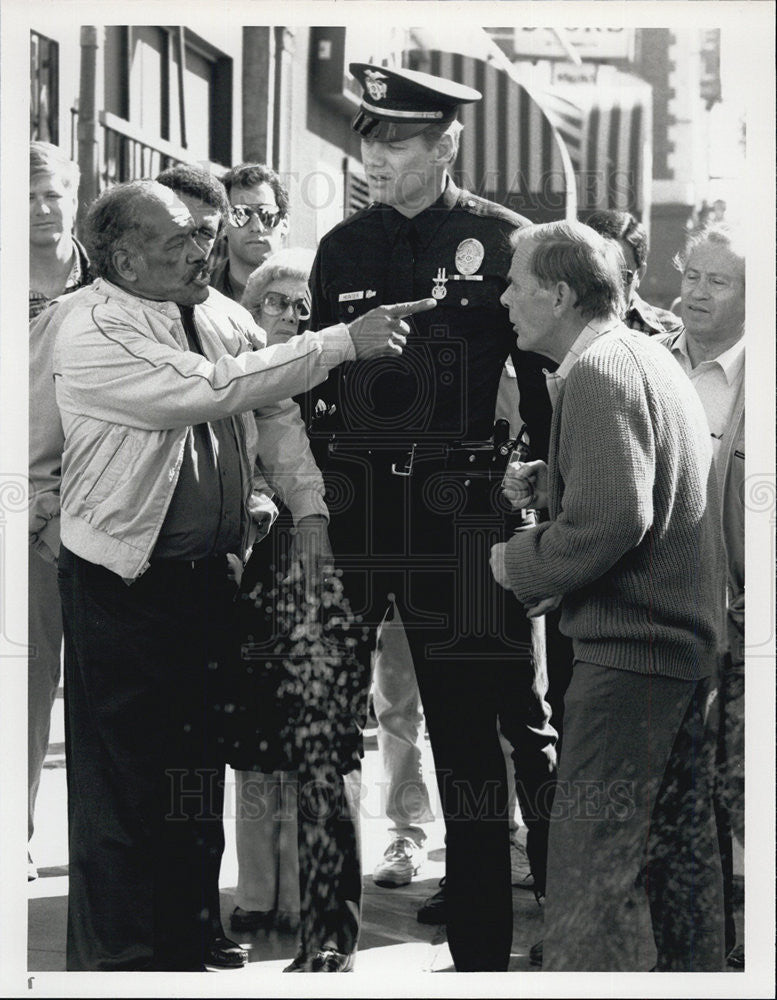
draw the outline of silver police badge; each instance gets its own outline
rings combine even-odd
[[[387,79],[386,75],[379,72],[370,70],[365,70],[366,83],[365,86],[371,98],[377,101],[385,98],[387,94],[387,82],[382,82]]]
[[[472,275],[478,270],[484,258],[485,251],[481,242],[474,238],[469,238],[462,241],[457,248],[455,256],[455,264],[458,271],[464,275]]]

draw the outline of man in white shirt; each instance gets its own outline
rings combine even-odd
[[[681,313],[686,329],[666,343],[696,388],[709,423],[721,496],[722,533],[727,569],[726,627],[724,631],[727,647],[720,679],[719,783],[716,809],[726,885],[726,931],[729,965],[743,962],[742,946],[734,948],[736,940],[732,906],[733,874],[731,860],[731,835],[744,844],[744,498],[745,257],[741,236],[724,225],[716,223],[691,236],[676,262],[682,272]]]

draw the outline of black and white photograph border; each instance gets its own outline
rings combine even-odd
[[[775,533],[775,164],[774,2],[639,0],[557,0],[550,2],[411,0],[288,0],[283,4],[254,0],[134,0],[122,4],[108,0],[0,0],[0,601],[0,996],[309,996],[765,997],[774,995]],[[369,961],[350,980],[308,985],[253,964],[241,972],[217,976],[188,973],[114,973],[109,980],[94,974],[38,970],[28,967],[28,883],[26,879],[26,727],[27,643],[28,339],[24,295],[29,284],[27,258],[17,250],[27,242],[27,220],[21,198],[29,183],[27,149],[30,132],[30,32],[78,38],[80,26],[182,24],[200,37],[217,41],[237,26],[279,26],[291,21],[288,43],[292,52],[295,34],[323,24],[348,28],[347,55],[367,62],[394,28],[417,28],[421,37],[457,37],[448,50],[482,59],[483,27],[550,29],[571,75],[585,71],[572,39],[639,28],[720,29],[725,40],[723,68],[735,107],[746,119],[746,155],[723,120],[719,121],[728,148],[717,150],[720,173],[692,199],[726,200],[731,216],[745,227],[748,239],[746,308],[751,320],[748,335],[746,455],[746,564],[750,585],[746,640],[747,842],[744,855],[746,969],[740,973],[649,974],[637,973],[483,973],[442,977],[408,969],[400,939],[392,943],[392,962],[371,970]],[[343,187],[333,193],[313,150],[300,173],[290,173],[292,196],[321,209],[293,235],[298,244],[312,247],[342,215]],[[673,165],[699,154],[681,102],[670,109],[679,141],[660,152]],[[305,87],[309,63],[289,63],[290,100]],[[78,92],[78,66],[62,66],[70,78],[59,99],[70,102]],[[66,810],[63,759],[56,778],[60,785],[51,807]],[[356,107],[359,101],[341,84],[332,99]],[[272,130],[293,127],[293,108],[287,122],[264,122],[272,151]],[[73,108],[71,149],[81,140]],[[699,87],[699,75],[685,74],[684,84]],[[50,883],[67,887],[64,869]],[[51,821],[66,830],[65,812]],[[520,81],[531,89],[540,77]],[[64,952],[64,940],[51,947]]]

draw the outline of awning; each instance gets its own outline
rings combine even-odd
[[[576,217],[576,188],[573,166],[562,139],[549,115],[524,85],[516,79],[513,66],[487,34],[479,28],[462,34],[460,29],[446,31],[436,28],[411,31],[416,48],[411,48],[410,57],[413,67],[477,88],[484,96],[480,103],[462,106],[459,113],[463,128],[459,156],[453,170],[454,178],[461,186],[528,216],[534,223]]]
[[[629,211],[644,219],[649,218],[652,174],[652,92],[648,83],[628,74],[613,70],[607,82],[565,84],[557,83],[536,95],[564,141],[573,164],[577,185],[578,211],[581,217],[597,209],[616,209]]]
[[[429,61],[419,67],[481,89],[484,101],[462,108],[461,119],[465,126],[457,169],[472,189],[527,214],[534,222],[585,215],[595,209],[613,208],[631,211],[645,219],[649,219],[652,176],[652,90],[647,82],[608,65],[599,65],[597,83],[537,83],[530,64],[513,63],[484,30],[439,27],[410,31]]]
[[[389,65],[401,64],[456,80],[482,91],[483,101],[461,107],[460,116],[464,125],[459,156],[453,171],[456,181],[477,194],[501,203],[537,222],[582,216],[597,208],[622,208],[637,213],[646,223],[649,218],[652,163],[652,90],[646,82],[599,63],[597,84],[560,82],[549,84],[549,73],[539,83],[530,63],[513,63],[483,28],[437,25],[432,28],[412,28],[393,34],[390,50],[377,41],[373,50],[360,34],[357,46],[342,27],[314,28],[312,38],[313,66],[312,81],[316,93],[342,113],[353,114],[359,99],[359,90],[347,71],[348,55]]]
[[[529,217],[535,223],[575,216],[575,180],[571,160],[566,154],[563,141],[545,111],[523,86],[512,79],[503,71],[476,58],[432,50],[429,72],[475,87],[484,94],[483,101],[462,107],[459,114],[464,128],[461,139],[460,151],[453,173],[457,182],[475,193],[491,199]]]

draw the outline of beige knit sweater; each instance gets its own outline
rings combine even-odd
[[[576,658],[610,667],[691,680],[711,674],[715,668],[722,564],[719,551],[718,506],[708,425],[694,388],[664,348],[622,326],[598,338],[583,354],[562,385],[552,420],[549,461],[549,522],[511,538],[505,552],[510,584],[521,601],[563,594],[561,629],[573,638]]]

